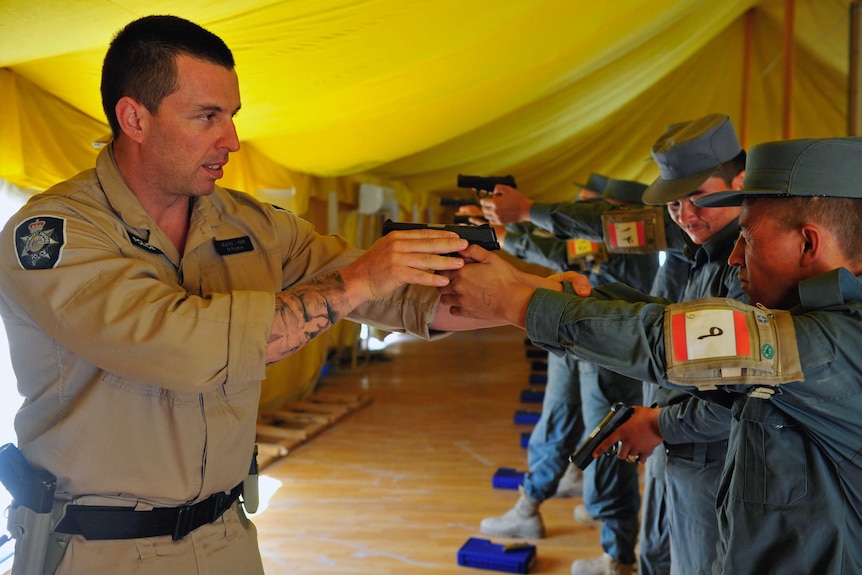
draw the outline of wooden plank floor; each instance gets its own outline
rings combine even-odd
[[[501,514],[515,504],[517,491],[492,488],[492,476],[500,466],[526,470],[526,450],[520,446],[520,434],[531,427],[514,424],[514,412],[519,409],[538,409],[538,404],[521,404],[520,392],[527,389],[532,360],[526,357],[523,332],[511,327],[456,334],[434,343],[408,339],[389,346],[384,353],[391,361],[373,361],[360,373],[338,373],[325,376],[317,390],[323,392],[368,394],[374,400],[262,471],[283,483],[264,512],[255,517],[265,569],[268,575],[305,574],[462,574],[493,572],[457,566],[457,550],[470,536],[488,538],[477,529],[481,518]],[[574,522],[571,512],[580,499],[551,499],[541,507],[548,535],[537,542],[537,560],[531,574],[568,574],[573,559],[599,556],[598,532]]]

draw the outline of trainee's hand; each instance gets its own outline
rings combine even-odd
[[[451,279],[448,285],[439,289],[441,296],[441,303],[450,307],[450,311],[453,315],[485,320],[502,320],[520,327],[524,326],[526,309],[535,287],[530,285],[530,276],[521,272],[497,255],[478,246],[473,245],[460,253],[468,262],[461,270],[440,273]]]
[[[496,185],[492,195],[479,201],[485,218],[490,224],[501,225],[530,221],[530,209],[533,203],[517,189],[506,185]]]
[[[620,443],[617,452],[617,457],[632,462],[639,462],[645,460],[662,441],[658,425],[658,419],[661,408],[652,408],[640,406],[636,406],[631,417],[616,430],[597,447],[593,453],[593,457],[599,457],[615,444]]]
[[[465,264],[461,257],[451,257],[444,254],[459,252],[468,246],[468,242],[453,232],[431,229],[393,231],[377,240],[365,253],[352,263],[339,270],[354,305],[385,298],[402,285],[415,284],[436,287],[446,286],[449,282],[448,278],[434,272],[459,269]]]
[[[475,225],[480,225],[489,223],[484,217],[482,209],[477,205],[462,205],[456,210],[455,215],[458,216],[466,216],[469,218],[469,222]]]
[[[552,281],[570,283],[573,287],[575,293],[581,297],[588,297],[591,293],[592,288],[588,277],[582,274],[572,271],[568,271],[552,275],[547,278]]]

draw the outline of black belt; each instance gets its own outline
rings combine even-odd
[[[728,440],[722,440],[722,441],[703,443],[671,444],[665,444],[666,452],[668,456],[700,461],[704,463],[707,461],[724,460],[728,449]]]
[[[137,511],[133,508],[121,507],[70,505],[66,507],[66,514],[55,531],[62,533],[83,535],[87,540],[110,540],[143,538],[170,535],[174,541],[184,538],[187,534],[201,526],[216,521],[238,498],[242,490],[242,484],[239,484],[228,493],[217,493],[195,504],[168,508],[157,508],[147,511]]]

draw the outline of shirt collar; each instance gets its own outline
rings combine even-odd
[[[732,221],[716,234],[699,246],[688,242],[685,251],[686,256],[690,259],[695,260],[703,258],[710,262],[718,261],[722,263],[726,262],[732,250],[739,233],[738,217]]]
[[[799,285],[798,289],[800,297],[802,311],[807,311],[842,305],[849,301],[862,301],[862,276],[855,276],[845,268],[839,268],[828,272],[802,281]]]
[[[117,166],[112,142],[101,149],[96,162],[96,173],[107,200],[111,206],[123,221],[128,225],[141,230],[151,231],[154,223],[137,198],[125,182]],[[210,225],[216,225],[222,221],[221,214],[214,208],[211,196],[196,197],[192,207],[192,219],[198,216]],[[214,195],[222,188],[216,187]]]

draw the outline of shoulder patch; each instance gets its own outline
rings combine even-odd
[[[15,229],[16,252],[19,263],[23,269],[30,270],[48,269],[53,268],[60,262],[65,242],[65,229],[66,219],[50,216],[37,216],[20,223]]]
[[[723,298],[706,298],[667,306],[664,319],[667,379],[671,382],[710,390],[720,385],[750,384],[772,386],[803,379],[794,326],[790,313],[782,310],[770,310]]]
[[[566,240],[567,256],[567,264],[572,268],[576,268],[585,272],[592,271],[597,273],[601,264],[608,260],[608,255],[605,245],[601,242],[595,242],[582,239],[576,238]]]
[[[625,207],[607,211],[602,214],[603,232],[608,251],[612,253],[654,253],[666,249],[666,241],[664,225],[664,208],[657,206],[644,206],[642,207]]]

